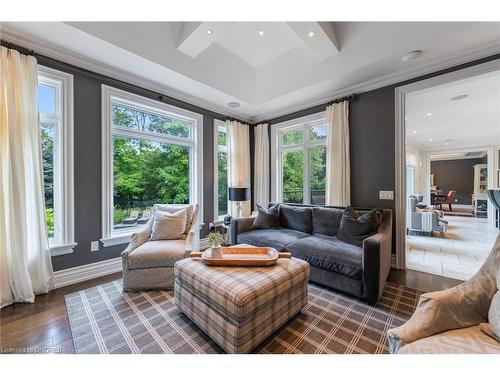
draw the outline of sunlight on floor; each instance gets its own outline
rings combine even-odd
[[[424,272],[441,275],[462,280],[466,280],[476,273],[488,255],[499,233],[498,229],[488,224],[487,219],[466,217],[451,216],[447,215],[445,219],[449,222],[445,238],[420,236],[407,236],[407,268]]]

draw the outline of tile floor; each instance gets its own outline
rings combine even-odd
[[[486,218],[478,218],[451,216],[447,215],[445,219],[449,222],[445,238],[420,236],[407,236],[407,268],[462,280],[466,280],[476,273],[488,255],[499,233],[498,229],[488,224]]]

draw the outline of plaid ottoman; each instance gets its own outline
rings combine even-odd
[[[248,353],[302,309],[308,303],[308,290],[309,266],[307,262],[297,259],[278,259],[278,263],[271,267],[216,267],[203,265],[200,258],[179,260],[174,266],[175,282],[175,304],[194,322],[228,353]]]

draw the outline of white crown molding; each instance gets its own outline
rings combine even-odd
[[[461,65],[500,53],[500,43],[496,42],[471,51],[466,53],[462,53],[452,58],[441,61],[416,68],[413,68],[380,77],[357,84],[346,87],[304,103],[300,105],[291,106],[275,111],[270,111],[260,115],[252,117],[251,120],[255,123],[266,121],[319,105],[323,104],[335,99],[355,93],[357,94],[400,83],[434,73]]]
[[[500,43],[496,42],[471,50],[461,53],[451,58],[444,59],[438,62],[404,70],[396,73],[390,74],[343,88],[315,98],[297,105],[290,105],[277,110],[268,111],[255,116],[235,113],[224,107],[188,94],[159,83],[102,63],[79,54],[71,52],[54,44],[16,32],[10,29],[7,24],[2,24],[1,36],[10,42],[21,45],[26,48],[34,50],[43,55],[90,71],[168,96],[222,115],[236,118],[251,124],[255,124],[326,103],[334,99],[354,93],[361,93],[392,85],[450,68],[500,53]]]
[[[62,270],[54,272],[53,281],[54,279],[54,289],[60,288],[65,286],[74,284],[115,273],[122,271],[122,262],[121,257],[111,259]]]
[[[97,61],[80,54],[69,51],[52,43],[19,33],[9,29],[8,25],[2,24],[0,36],[7,41],[35,51],[40,54],[65,63],[111,78],[155,92],[222,115],[239,119],[246,122],[250,121],[252,117],[235,113],[222,106],[213,103],[174,89],[162,84],[123,70]]]

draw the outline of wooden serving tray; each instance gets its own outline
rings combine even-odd
[[[192,252],[190,257],[201,257],[202,262],[207,265],[214,266],[236,267],[267,266],[271,266],[277,263],[278,258],[291,258],[290,253],[279,253],[274,248],[266,247],[222,247],[222,258],[212,258],[210,248],[203,252]]]

